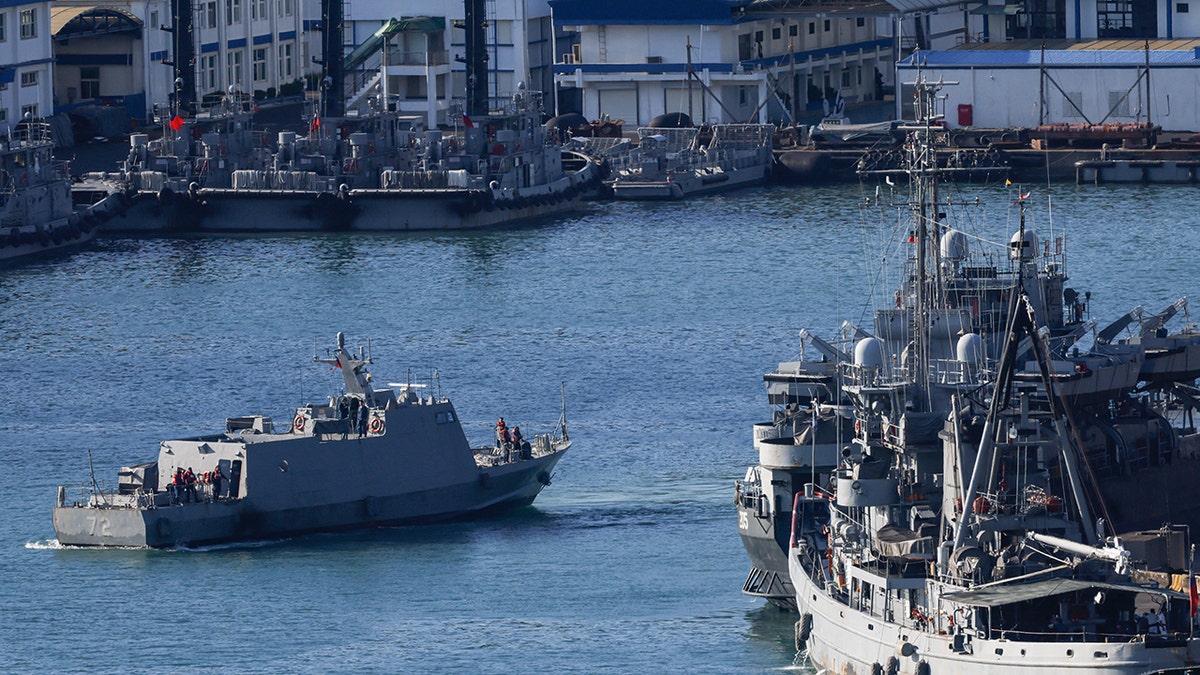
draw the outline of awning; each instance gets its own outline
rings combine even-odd
[[[1142,586],[1132,583],[1118,583],[1069,579],[1047,579],[1023,583],[1004,583],[977,589],[954,593],[947,593],[943,597],[948,600],[978,607],[995,607],[1013,604],[1046,597],[1081,591],[1103,590],[1136,593],[1146,593],[1178,599],[1187,599],[1189,595],[1155,586]]]
[[[140,35],[143,26],[143,22],[125,10],[111,7],[91,6],[54,7],[51,11],[51,33],[54,39],[59,40],[126,32],[135,32]]]
[[[969,13],[976,15],[1015,15],[1024,11],[1023,5],[989,5],[985,4],[970,10]]]

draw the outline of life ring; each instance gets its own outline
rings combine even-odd
[[[371,433],[377,434],[381,434],[383,432],[385,425],[383,419],[379,417],[374,417],[371,421],[369,425],[369,429]]]
[[[306,428],[307,418],[303,415],[298,413],[293,422],[293,428],[297,431],[302,431]]]

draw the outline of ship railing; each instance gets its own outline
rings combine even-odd
[[[1095,620],[1085,620],[1081,621],[1063,621],[1057,628],[1044,631],[993,629],[995,636],[1002,640],[1038,642],[1084,642],[1125,643],[1137,641],[1149,642],[1179,640],[1187,637],[1187,633],[1177,632],[1170,632],[1165,635],[1149,635],[1137,632],[1136,627],[1130,624],[1127,628],[1101,632],[1095,629]]]
[[[53,138],[50,125],[41,121],[21,122],[9,131],[8,143],[9,147],[29,146],[38,145],[53,144]]]

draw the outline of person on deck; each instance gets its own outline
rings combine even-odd
[[[223,479],[223,477],[219,464],[211,474],[212,490],[212,498],[215,503],[220,497]]]
[[[359,407],[358,428],[358,434],[360,438],[365,437],[367,433],[368,423],[370,413],[369,408],[365,402]]]

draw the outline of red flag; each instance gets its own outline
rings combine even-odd
[[[1196,579],[1193,575],[1190,578],[1190,615],[1195,618],[1200,610],[1200,591],[1198,591]]]
[[[316,132],[320,127],[320,119],[315,117],[311,123],[310,130]]]
[[[335,359],[335,365],[338,369],[342,369],[342,364],[340,363],[340,359],[336,358]]]
[[[173,131],[178,131],[184,126],[185,120],[177,115],[170,120],[169,125]]]
[[[462,114],[462,122],[466,128],[473,128],[475,126],[470,118],[466,114]]]

